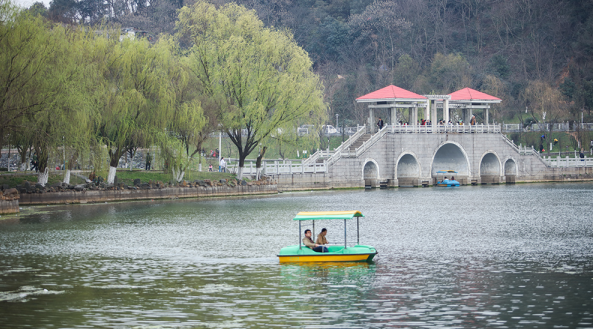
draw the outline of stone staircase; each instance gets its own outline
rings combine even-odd
[[[372,135],[370,134],[365,134],[361,136],[349,147],[348,148],[349,151],[354,151],[371,138]]]

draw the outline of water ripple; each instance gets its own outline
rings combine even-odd
[[[589,216],[593,184],[536,184],[532,185],[470,187],[451,190],[423,189],[290,193],[264,198],[198,201],[193,200],[30,208],[16,221],[0,222],[0,316],[4,327],[88,327],[245,328],[278,327],[324,328],[557,327],[591,327],[593,304],[593,219]],[[373,244],[380,252],[374,264],[279,264],[275,254],[284,245],[298,243],[298,224],[290,219],[301,210],[337,210],[354,208],[361,210],[366,216],[361,222],[360,242]],[[316,230],[327,226],[329,242],[343,243],[343,222],[316,222]],[[347,241],[356,241],[355,222],[349,223]]]

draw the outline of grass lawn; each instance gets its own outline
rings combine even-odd
[[[551,143],[553,143],[555,138],[559,141],[552,147],[551,153],[560,151],[565,152],[569,152],[580,151],[577,141],[574,136],[566,132],[557,132],[553,131],[551,135],[549,132],[543,131],[545,132],[535,132],[513,133],[507,134],[508,138],[514,141],[515,144],[529,147],[533,146],[537,150],[542,143],[547,155]],[[593,132],[581,132],[583,140],[583,147],[585,152],[589,152],[590,146],[590,142],[593,137]],[[547,137],[543,140],[541,138],[542,134]]]
[[[0,172],[0,186],[5,184],[12,188],[24,183],[24,181],[28,181],[34,184],[37,182],[37,174],[28,172],[28,173],[17,172],[17,173]],[[50,173],[48,180],[48,186],[58,182],[62,182],[64,177],[62,171],[58,174]],[[82,179],[71,174],[70,183],[74,185],[85,183]]]
[[[172,181],[172,174],[161,171],[155,171],[135,170],[131,171],[124,169],[119,169],[116,174],[118,181],[128,185],[133,185],[133,181],[136,179],[140,179],[142,183],[147,183],[152,180],[153,182],[160,181],[164,183]],[[184,180],[189,181],[209,179],[210,180],[231,179],[235,179],[235,174],[215,172],[201,171],[203,172],[195,171],[187,171],[184,176]],[[103,177],[106,177],[106,173]]]
[[[163,171],[154,171],[136,170],[130,171],[127,169],[119,169],[117,172],[118,181],[128,185],[133,185],[134,179],[140,179],[142,183],[154,182],[159,181],[167,183],[173,179],[171,173],[163,173]],[[17,172],[0,172],[0,185],[7,185],[10,187],[15,187],[28,181],[34,184],[37,182],[37,174]],[[208,179],[212,180],[229,179],[234,179],[236,175],[228,173],[190,171],[185,174],[184,179],[188,181],[201,180]],[[63,181],[63,172],[57,173],[50,173],[47,186]],[[86,183],[83,179],[71,174],[70,183],[73,185]],[[98,173],[98,176],[107,177],[107,171]],[[83,172],[83,176],[88,176],[89,172]]]

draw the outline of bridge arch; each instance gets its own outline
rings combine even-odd
[[[507,185],[508,184],[514,184],[517,176],[518,176],[518,167],[517,163],[515,159],[511,157],[510,157],[505,160],[504,165],[504,173]]]
[[[418,184],[418,181],[421,175],[421,170],[420,163],[417,157],[414,153],[410,152],[403,152],[398,158],[396,162],[395,175],[399,186],[414,186]]]
[[[380,175],[378,162],[373,159],[366,158],[364,162],[362,169],[362,177],[365,183],[365,187],[376,187],[378,184]]]
[[[518,176],[518,168],[517,163],[515,159],[511,157],[510,157],[505,160],[504,165],[504,175],[507,176]]]
[[[471,175],[469,158],[462,146],[458,143],[451,141],[447,141],[437,148],[437,149],[433,155],[431,166],[431,177],[436,178],[438,170],[453,170],[457,171],[457,180],[461,182],[462,179],[466,179]]]
[[[502,166],[499,158],[497,154],[491,150],[487,150],[482,156],[480,163],[480,179],[482,184],[488,184],[486,183],[496,184],[500,183],[500,181],[502,174]]]
[[[502,168],[500,160],[496,152],[489,150],[483,154],[480,163],[480,175],[496,175],[501,176],[502,172],[501,168]]]

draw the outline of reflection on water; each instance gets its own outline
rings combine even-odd
[[[592,184],[535,184],[508,186],[463,187],[459,189],[411,189],[301,193],[288,193],[273,197],[228,200],[135,202],[131,203],[27,208],[17,219],[0,218],[0,322],[5,327],[210,327],[214,328],[307,327],[373,328],[384,327],[593,327],[593,253]],[[298,243],[298,224],[291,220],[297,211],[359,209],[367,216],[361,222],[361,243],[372,244],[380,251],[374,263],[279,264],[276,255],[282,246]],[[343,242],[343,223],[326,221],[315,228],[328,227],[330,243]]]

